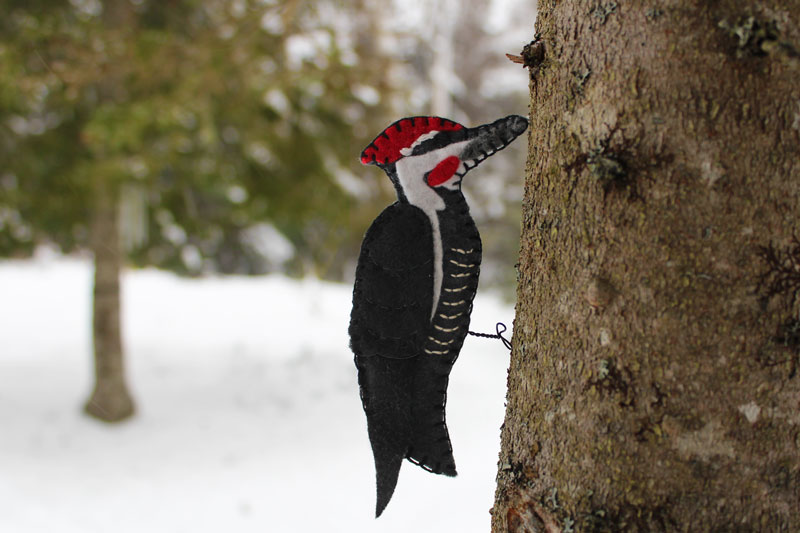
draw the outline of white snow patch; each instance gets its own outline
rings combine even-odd
[[[240,204],[246,201],[249,196],[246,189],[239,185],[232,185],[227,189],[226,194],[230,201],[236,204]]]
[[[377,105],[380,101],[380,93],[373,87],[362,84],[357,84],[352,87],[352,91],[355,97],[365,104],[372,106]]]
[[[265,167],[271,164],[273,157],[271,152],[267,146],[263,143],[258,141],[250,142],[246,147],[246,152],[248,156],[261,165]]]
[[[324,68],[328,65],[324,56],[324,52],[330,49],[332,44],[331,35],[325,31],[321,30],[315,30],[304,34],[296,34],[288,36],[285,41],[285,46],[286,58],[290,69],[295,70],[299,69],[304,61],[313,61],[318,67]]]
[[[348,169],[340,166],[335,173],[334,178],[338,185],[350,195],[356,198],[367,198],[370,194],[370,190],[363,180]]]
[[[183,263],[190,272],[200,272],[204,263],[203,257],[196,245],[188,244],[181,248],[181,258]]]
[[[289,101],[283,92],[277,89],[273,89],[266,92],[263,97],[263,102],[278,113],[284,115],[290,111],[290,103]]]
[[[277,35],[283,33],[283,22],[279,12],[273,9],[264,13],[260,21],[260,27],[266,32]]]
[[[275,266],[280,266],[294,256],[295,250],[291,242],[279,231],[273,225],[266,223],[261,223],[253,226],[244,231],[243,238],[247,244],[253,248],[257,253],[266,259]]]
[[[509,354],[498,341],[469,338],[453,371],[448,396],[448,418],[459,474],[455,479],[432,475],[406,462],[393,500],[380,520],[373,519],[375,500],[373,463],[347,335],[352,287],[313,280],[294,281],[285,277],[184,279],[155,270],[126,271],[123,276],[123,328],[129,381],[139,409],[132,421],[114,426],[98,423],[80,413],[91,386],[90,306],[92,269],[89,261],[48,257],[29,262],[0,261],[0,420],[4,421],[0,449],[0,531],[79,533],[162,531],[220,532],[308,531],[375,532],[439,531],[482,532],[489,529]],[[483,294],[476,301],[472,329],[491,332],[496,320],[512,323],[513,308]]]

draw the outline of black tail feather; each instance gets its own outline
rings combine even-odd
[[[374,450],[376,473],[377,501],[376,504],[376,519],[380,516],[390,501],[394,492],[398,479],[399,473],[404,456],[404,453],[383,453],[382,451]]]
[[[450,370],[456,358],[450,357],[429,357],[420,359],[415,384],[415,394],[413,408],[413,424],[414,430],[411,434],[408,456],[410,461],[431,472],[451,476],[457,475],[449,434],[445,418],[446,393]]]
[[[412,430],[411,415],[415,359],[391,359],[373,356],[373,357],[356,357],[362,400],[367,418],[369,437],[373,452],[376,471],[377,494],[376,517],[381,514],[389,502],[393,494],[402,462],[407,454]]]
[[[376,517],[380,516],[391,499],[397,483],[402,461],[406,458],[428,471],[449,476],[457,475],[445,415],[446,392],[449,376],[455,357],[420,357],[405,359],[393,359],[373,356],[356,358],[362,399],[368,423],[368,431],[375,461],[377,494]]]

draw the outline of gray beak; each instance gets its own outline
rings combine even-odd
[[[473,168],[487,158],[508,145],[528,128],[528,120],[524,117],[517,115],[511,115],[488,124],[469,129],[468,138],[472,139],[461,154],[460,158],[467,171]]]

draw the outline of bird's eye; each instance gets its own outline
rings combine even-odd
[[[427,174],[426,179],[429,186],[435,187],[444,183],[450,179],[456,172],[460,164],[460,159],[456,156],[449,156],[441,161]]]

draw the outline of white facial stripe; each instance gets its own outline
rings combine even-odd
[[[438,195],[427,184],[424,178],[425,174],[431,171],[438,163],[451,156],[459,157],[461,153],[470,141],[466,140],[445,146],[437,150],[414,156],[407,156],[397,161],[396,166],[398,177],[404,192],[409,202],[425,211],[432,210],[444,210],[444,203]],[[454,176],[462,177],[467,170],[462,162]]]
[[[434,290],[431,319],[434,317],[440,298],[443,276],[442,264],[443,258],[443,249],[437,211],[445,210],[444,200],[425,181],[425,174],[432,170],[439,162],[450,156],[459,156],[469,141],[463,141],[448,145],[440,149],[416,156],[407,156],[397,161],[396,170],[399,182],[409,203],[421,209],[430,219],[433,231],[434,265]],[[454,177],[460,179],[466,171],[462,162]],[[455,184],[452,178],[444,185],[449,187],[451,183]]]
[[[426,140],[435,137],[439,132],[438,130],[434,130],[422,135],[414,141],[414,143],[409,147],[403,148],[399,151],[403,156],[408,156],[412,153],[414,148]]]

